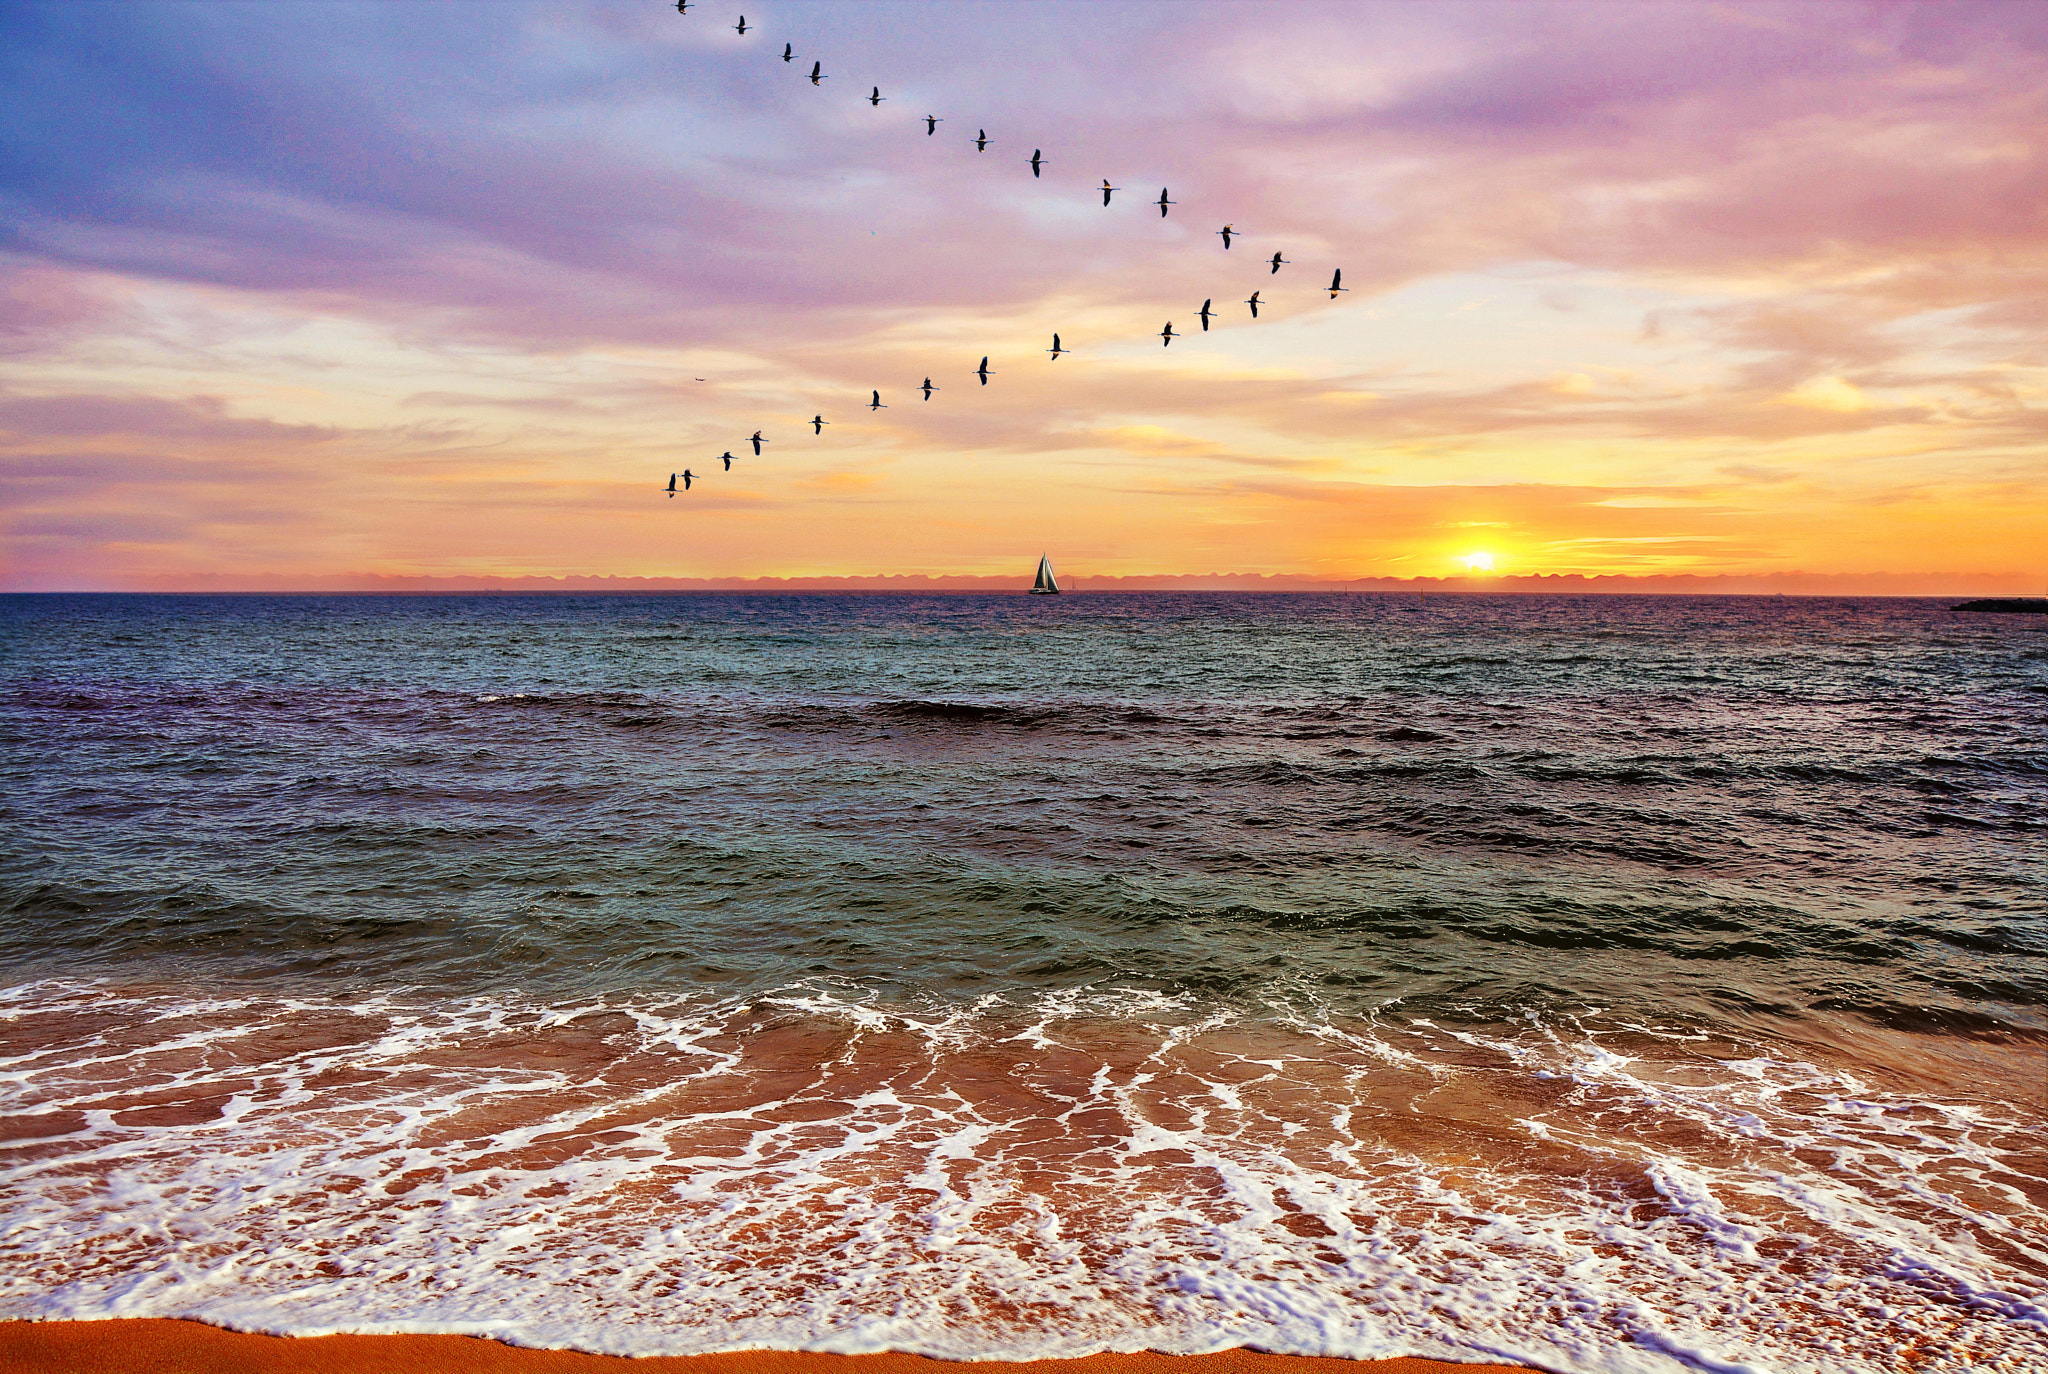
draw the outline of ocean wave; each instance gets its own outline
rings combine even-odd
[[[1065,702],[1033,705],[1017,703],[909,699],[876,702],[864,708],[865,715],[881,721],[950,727],[1001,726],[1024,730],[1054,729],[1096,731],[1173,723],[1170,717],[1146,708],[1116,704]]]
[[[1493,1356],[1549,1367],[1657,1371],[1749,1365],[1792,1371],[1889,1371],[1908,1347],[2001,1369],[2048,1361],[2048,1230],[2039,1108],[1989,1091],[1924,1093],[1693,1029],[1543,1015],[1492,1023],[1405,1014],[1251,1017],[1186,994],[1079,990],[963,1005],[884,1002],[847,983],[801,982],[743,999],[287,998],[46,981],[0,996],[0,1047],[8,1061],[0,1313],[17,1317],[183,1316],[264,1331],[452,1330],[637,1355],[771,1347],[1010,1358],[1246,1344],[1303,1354]]]

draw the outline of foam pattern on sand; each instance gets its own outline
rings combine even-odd
[[[888,1004],[848,986],[803,984],[744,1000],[323,1000],[42,981],[6,995],[0,1316],[182,1316],[270,1332],[447,1331],[622,1353],[684,1353],[760,1346],[1002,1359],[1150,1348],[1190,1353],[1240,1345],[1319,1355],[1496,1357],[1579,1371],[2048,1368],[2048,1209],[2039,1112],[1986,1095],[1906,1096],[1778,1053],[1595,1016],[1461,1026],[1400,1013],[1348,1019],[1284,1009],[1261,1018],[1146,992],[1068,992],[967,1006]]]

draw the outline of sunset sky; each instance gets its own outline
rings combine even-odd
[[[0,589],[119,588],[351,574],[722,576],[1028,572],[1042,549],[1074,573],[1265,572],[1327,577],[1447,576],[1482,558],[1510,573],[2013,572],[2038,593],[2048,562],[2048,3],[1421,3],[775,0],[486,0],[12,3],[0,16]],[[659,488],[686,466],[704,480],[672,501]]]

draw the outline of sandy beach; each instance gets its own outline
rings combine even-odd
[[[687,1357],[627,1358],[511,1347],[494,1341],[449,1335],[341,1335],[305,1338],[283,1338],[232,1332],[194,1322],[158,1319],[0,1323],[0,1374],[275,1374],[593,1374],[878,1374],[933,1374],[957,1366],[920,1356],[899,1353],[853,1356],[762,1350]],[[1204,1356],[1169,1356],[1150,1352],[978,1366],[1021,1374],[1503,1374],[1519,1366],[1452,1363],[1420,1358],[1362,1361],[1282,1356],[1240,1349]]]

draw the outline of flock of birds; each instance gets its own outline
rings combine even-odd
[[[687,468],[670,476],[666,491],[672,499],[679,490],[688,491],[699,476]],[[1214,315],[1213,298],[1205,299],[1197,315],[1203,332],[1208,332]],[[1156,205],[1164,219],[1172,206],[1179,204],[1170,198],[1168,187],[1162,187],[1158,200],[1146,203]],[[1047,161],[1036,147],[1027,163],[1035,179],[1040,178]],[[815,60],[807,76],[812,85],[819,86],[830,76],[823,71],[822,60]],[[1059,333],[1054,332],[1048,353],[1052,362],[1073,350],[1063,347]],[[1115,186],[1105,177],[1101,185],[1102,206],[1111,207],[1113,194],[1125,188]],[[1253,319],[1259,318],[1263,291],[1255,289],[1245,302]],[[1228,252],[1234,238],[1243,236],[1229,223],[1216,232]],[[1332,300],[1349,289],[1342,286],[1342,270],[1336,269],[1328,289]],[[1277,274],[1282,266],[1291,265],[1278,250],[1266,261],[1271,276]],[[987,386],[991,372],[987,355],[973,372],[982,386]],[[1175,338],[1185,337],[1176,333],[1170,320],[1159,333],[1163,347],[1169,347]],[[755,456],[761,455],[763,443],[770,442],[758,428],[748,440]],[[978,128],[973,144],[978,152],[986,152],[991,140],[984,128]],[[926,402],[938,388],[928,375],[916,389]],[[864,99],[875,108],[888,99],[876,84]],[[943,117],[927,114],[924,118],[927,136],[935,136]],[[865,404],[872,411],[887,408],[878,389],[871,389],[871,401]],[[690,0],[676,0],[675,8],[682,16],[701,6]],[[787,64],[798,62],[792,43],[785,43],[780,59]],[[733,28],[743,38],[754,29],[742,14]],[[819,413],[809,423],[817,436],[829,422]],[[729,472],[735,457],[729,449],[717,457]]]

